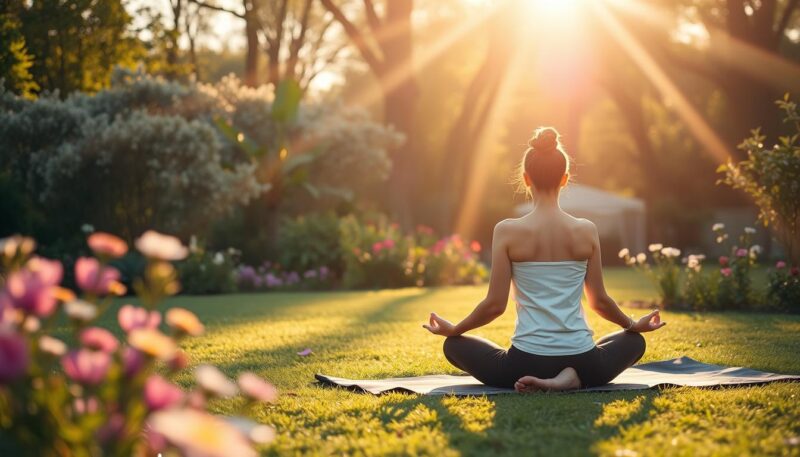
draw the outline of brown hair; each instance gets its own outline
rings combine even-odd
[[[560,134],[553,127],[541,127],[536,129],[528,142],[528,148],[525,152],[520,165],[519,178],[520,187],[523,191],[527,192],[523,175],[526,171],[531,180],[533,188],[540,191],[550,191],[558,189],[563,177],[569,170],[570,161],[560,141]]]

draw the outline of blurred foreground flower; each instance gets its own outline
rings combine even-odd
[[[188,254],[188,248],[182,245],[179,239],[175,237],[162,234],[151,230],[144,233],[141,237],[136,240],[136,247],[141,253],[150,258],[168,261],[183,260]]]
[[[165,438],[165,440],[187,456],[224,457],[233,456],[242,457],[257,456],[248,439],[236,428],[218,417],[191,409],[170,409],[154,413],[149,421],[152,430]]]
[[[90,235],[87,240],[87,243],[94,253],[100,256],[105,256],[111,258],[117,258],[122,256],[128,252],[128,246],[122,239],[110,234],[102,232],[97,232]]]

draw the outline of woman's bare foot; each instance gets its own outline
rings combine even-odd
[[[543,379],[531,376],[525,376],[521,378],[516,382],[514,387],[517,392],[521,393],[525,393],[541,391],[560,391],[571,390],[580,388],[581,383],[577,373],[572,367],[567,367],[556,376],[552,378]]]

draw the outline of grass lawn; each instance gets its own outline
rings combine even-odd
[[[168,305],[192,308],[207,325],[207,335],[185,343],[193,363],[214,363],[231,376],[249,369],[276,383],[282,394],[278,404],[261,408],[257,418],[278,428],[278,440],[264,452],[268,455],[587,455],[800,455],[800,383],[785,383],[766,386],[709,390],[684,388],[618,393],[506,395],[493,397],[449,398],[394,394],[378,397],[316,386],[312,376],[317,372],[346,377],[367,378],[459,372],[441,354],[442,339],[420,328],[431,310],[453,320],[462,319],[483,296],[486,287],[411,289],[364,292],[243,294],[205,297],[176,297]],[[741,313],[665,313],[666,327],[647,336],[648,347],[643,363],[686,355],[705,362],[800,374],[800,316]],[[606,283],[613,297],[620,300],[654,296],[652,287],[633,271],[612,269],[606,273]],[[502,318],[474,333],[508,346],[514,323],[513,305]],[[590,323],[598,336],[616,329],[592,313]],[[214,406],[222,413],[232,409],[232,403],[220,402]],[[311,347],[313,355],[301,358],[296,352]],[[179,382],[192,382],[188,375]]]

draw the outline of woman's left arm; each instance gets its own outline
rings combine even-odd
[[[492,258],[490,282],[486,298],[480,302],[469,315],[456,325],[442,318],[435,313],[431,313],[429,323],[422,326],[432,333],[444,336],[457,336],[490,323],[505,312],[507,306],[511,277],[511,262],[508,256],[507,247],[507,232],[502,221],[495,226],[492,244]]]

